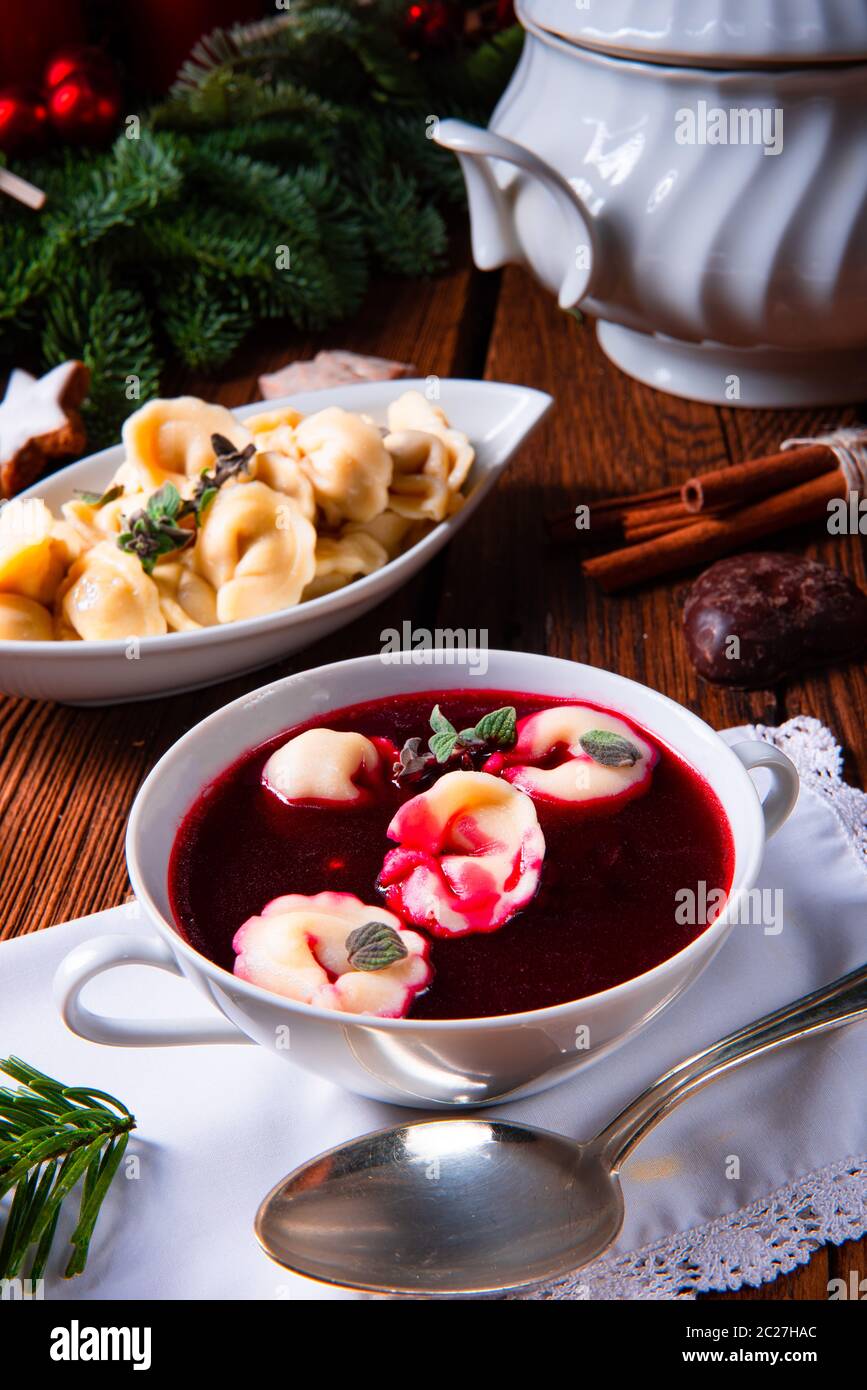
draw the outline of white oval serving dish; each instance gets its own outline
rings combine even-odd
[[[468,435],[477,453],[465,490],[468,500],[462,509],[385,567],[332,593],[279,612],[199,631],[121,641],[95,642],[0,641],[0,692],[85,706],[123,703],[202,687],[266,665],[315,642],[357,618],[413,577],[468,521],[526,438],[548,411],[553,399],[543,392],[517,385],[446,378],[437,380],[437,401],[452,423]],[[290,405],[306,414],[337,405],[384,423],[388,403],[407,389],[427,390],[426,380],[400,380],[337,387],[244,406],[233,412],[240,418]],[[19,496],[42,498],[55,513],[76,489],[103,491],[124,457],[120,443],[58,471]]]

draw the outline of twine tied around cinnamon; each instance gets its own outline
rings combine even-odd
[[[784,440],[779,447],[782,452],[814,445],[824,445],[836,456],[849,492],[856,492],[860,498],[867,495],[867,429],[859,426],[838,429],[812,438],[795,437]]]

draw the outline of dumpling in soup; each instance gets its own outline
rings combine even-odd
[[[168,626],[161,610],[157,585],[145,572],[138,558],[122,551],[113,542],[105,541],[95,546],[74,563],[58,594],[58,624],[62,633],[67,625],[84,640],[123,640],[127,638],[164,635]]]
[[[194,552],[199,571],[217,591],[217,620],[222,623],[258,616],[296,605],[315,572],[316,529],[293,502],[257,480],[241,486],[222,489],[206,512]]]

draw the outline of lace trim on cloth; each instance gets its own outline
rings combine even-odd
[[[831,731],[816,718],[809,716],[797,716],[777,727],[749,726],[750,734],[772,744],[790,757],[797,767],[802,783],[825,799],[840,820],[851,848],[861,867],[867,872],[867,794],[841,781],[843,754]]]
[[[556,1284],[522,1297],[532,1301],[693,1299],[699,1292],[757,1287],[806,1263],[821,1245],[861,1238],[867,1231],[867,1155],[846,1159],[809,1174],[731,1214],[631,1252],[602,1258]],[[814,717],[796,716],[778,727],[749,726],[749,733],[778,747],[794,761],[804,785],[827,801],[839,819],[853,853],[867,873],[867,795],[841,781],[843,755],[830,730]]]
[[[700,1292],[756,1287],[807,1262],[820,1246],[860,1238],[867,1228],[867,1157],[860,1160],[848,1159],[801,1178],[734,1213],[632,1252],[596,1261],[574,1275],[528,1297],[531,1301],[692,1299]]]

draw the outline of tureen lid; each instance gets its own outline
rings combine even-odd
[[[518,15],[530,24],[579,45],[639,60],[695,66],[731,67],[808,64],[835,61],[856,61],[867,58],[867,5],[856,0],[518,0]]]

